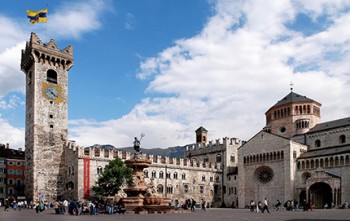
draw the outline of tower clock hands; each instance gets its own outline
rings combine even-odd
[[[55,98],[59,97],[58,96],[56,93],[51,90],[50,91],[51,95]]]

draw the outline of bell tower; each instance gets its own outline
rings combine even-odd
[[[22,50],[21,65],[21,70],[26,74],[26,114],[25,137],[25,155],[26,161],[25,184],[25,191],[27,199],[35,201],[40,200],[44,200],[48,201],[55,200],[63,195],[65,170],[64,163],[64,146],[68,138],[68,71],[73,65],[73,47],[70,45],[60,51],[53,39],[44,45],[35,33],[31,33],[30,41],[26,43],[26,48]]]
[[[207,142],[207,132],[208,132],[205,128],[201,126],[202,127],[200,127],[195,131],[196,135],[196,143],[206,144]]]

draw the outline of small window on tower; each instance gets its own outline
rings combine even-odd
[[[50,128],[53,129],[53,125],[50,125]]]
[[[55,71],[51,69],[47,71],[47,81],[53,83],[57,84],[57,75],[56,71]]]
[[[51,113],[49,116],[50,119],[53,119],[53,115]]]

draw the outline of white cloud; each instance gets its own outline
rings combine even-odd
[[[0,135],[0,139],[1,143],[9,143],[11,148],[17,149],[20,148],[24,149],[24,135],[25,131],[24,128],[17,128],[12,126],[5,120],[0,116],[0,131],[1,131]]]
[[[142,147],[167,147],[174,137],[185,136],[183,132],[183,126],[179,123],[170,121],[161,116],[156,116],[152,117],[148,116],[139,109],[137,107],[133,112],[117,120],[111,120],[92,125],[86,124],[75,126],[70,125],[70,139],[76,140],[78,145],[85,146],[96,144],[111,144],[117,147],[121,147],[132,146],[133,137],[140,137],[141,132],[146,134],[142,141]],[[155,139],[158,143],[154,143]],[[171,134],[174,136],[169,136]]]
[[[127,13],[125,19],[125,27],[127,30],[131,30],[134,29],[135,23],[135,16],[131,13]]]
[[[79,119],[71,121],[69,130],[71,139],[76,140],[78,145],[111,144],[119,147],[132,145],[133,138],[145,132],[146,136],[142,141],[142,147],[165,147],[192,143],[195,139],[194,132],[200,125],[209,130],[209,139],[215,139],[227,136],[248,139],[264,127],[265,121],[264,112],[289,93],[289,83],[294,81],[294,91],[322,103],[322,121],[331,120],[350,116],[350,107],[347,102],[350,91],[350,68],[348,64],[350,35],[347,26],[350,14],[347,10],[350,1],[229,1],[223,0],[216,3],[215,14],[208,21],[201,33],[187,39],[179,39],[173,46],[166,48],[156,56],[143,60],[137,74],[140,79],[146,79],[150,81],[147,91],[151,97],[145,98],[128,114],[121,118],[100,122],[92,120]],[[105,10],[103,6],[90,2],[82,7],[73,7],[65,14],[70,22],[59,20],[58,14],[53,14],[53,23],[59,27],[63,35],[78,37],[83,33],[101,28],[98,10]],[[326,17],[330,24],[308,36],[289,28],[286,24],[295,22],[298,13],[306,13],[316,21],[318,17]],[[93,19],[89,23],[85,22],[87,18]]]
[[[215,139],[227,136],[248,139],[264,127],[265,121],[264,112],[289,93],[289,83],[294,81],[294,91],[322,103],[322,111],[323,121],[339,119],[350,115],[350,106],[345,103],[350,92],[350,69],[348,65],[350,36],[347,28],[349,13],[343,9],[348,6],[349,1],[324,1],[308,3],[292,1],[247,1],[241,2],[221,1],[216,4],[216,15],[211,18],[200,34],[188,39],[178,40],[174,46],[165,49],[155,57],[146,59],[140,64],[139,79],[151,79],[147,92],[158,97],[146,99],[135,107],[134,111],[122,119],[111,122],[104,122],[107,128],[112,128],[117,141],[122,145],[131,144],[134,131],[149,130],[148,134],[160,134],[146,147],[180,145],[194,141],[194,130],[202,125],[209,130],[209,139]],[[307,12],[314,20],[321,15],[332,21],[326,29],[307,36],[295,30],[289,29],[286,24],[295,22],[296,14]],[[82,140],[86,138],[79,133],[79,128],[75,128],[76,134]],[[158,126],[154,128],[152,122],[158,122]],[[129,139],[122,139],[120,134]],[[162,140],[163,134],[167,139]],[[99,133],[103,133],[101,127]]]
[[[57,37],[66,38],[80,38],[82,34],[96,30],[100,29],[102,27],[101,18],[104,12],[108,10],[112,11],[113,10],[109,1],[99,0],[88,0],[90,1],[71,2],[67,2],[59,8],[57,8],[53,13],[49,15],[49,29],[52,34]]]
[[[25,75],[20,69],[21,48],[22,50],[26,44],[24,42],[13,46],[13,47],[6,49],[2,52],[0,54],[0,96],[3,96],[10,92],[16,92],[16,91],[24,93],[25,79]]]
[[[19,97],[15,95],[11,95],[8,99],[4,99],[6,98],[0,96],[0,109],[12,109],[18,107],[19,105],[23,105],[25,104]]]

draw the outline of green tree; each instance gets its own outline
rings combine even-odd
[[[120,158],[115,158],[114,160],[110,161],[108,165],[104,168],[102,175],[98,178],[97,185],[93,186],[92,189],[97,195],[108,196],[113,196],[118,192],[125,181],[128,182],[132,179],[132,169],[127,167]]]

